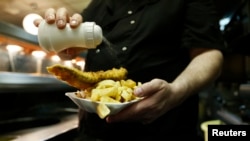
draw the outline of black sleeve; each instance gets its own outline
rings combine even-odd
[[[189,0],[185,3],[187,4],[187,9],[185,9],[186,17],[184,21],[184,30],[182,38],[182,46],[186,48],[198,47],[213,48],[223,49],[225,48],[224,44],[224,40],[219,25],[219,15],[215,6],[214,2],[211,0]]]

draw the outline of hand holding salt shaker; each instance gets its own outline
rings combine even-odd
[[[101,27],[95,24],[95,22],[86,22],[82,23],[77,27],[72,29],[68,23],[64,29],[58,29],[56,25],[57,24],[49,24],[44,20],[39,24],[38,29],[38,41],[40,46],[45,50],[51,52],[59,52],[66,49],[73,47],[80,47],[89,49],[93,49],[97,47],[102,41],[103,40],[102,31]]]

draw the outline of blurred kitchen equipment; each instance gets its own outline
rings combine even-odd
[[[50,75],[43,74],[29,73],[24,73],[4,72],[0,72],[0,95],[1,93],[12,92],[22,92],[37,91],[41,92],[42,91],[46,92],[47,91],[51,91],[52,88],[54,90],[52,91],[59,90],[66,90],[71,88],[70,86],[63,82]]]
[[[208,125],[221,125],[224,123],[222,121],[218,120],[208,120],[210,121],[205,121],[201,124],[201,128],[204,133],[204,141],[208,141]]]
[[[60,119],[70,114],[75,114],[78,110],[67,110],[70,109],[77,109],[77,107],[70,102],[64,94],[65,92],[70,91],[75,91],[76,89],[57,79],[50,75],[45,74],[29,73],[0,72],[0,130],[0,134],[5,132],[28,128],[35,127],[43,126],[53,124],[60,122]]]
[[[77,114],[77,108],[64,94],[69,91],[76,91],[76,89],[55,78],[47,73],[46,66],[49,66],[55,63],[62,63],[59,59],[55,60],[51,58],[53,54],[46,53],[46,57],[38,58],[31,53],[42,50],[38,44],[37,36],[31,35],[26,32],[22,29],[6,23],[0,22],[0,61],[1,59],[0,68],[0,141],[3,134],[11,135],[8,133],[22,130],[26,130],[32,128],[45,127],[50,125],[63,124],[66,117]],[[8,45],[18,45],[22,47],[22,51],[12,50],[14,46],[8,47]],[[41,66],[37,67],[37,60],[39,59]],[[60,130],[66,131],[63,126]],[[16,137],[20,134],[11,134]],[[10,52],[12,56],[9,56]]]
[[[249,40],[250,36],[250,7],[249,9],[250,4],[249,0],[242,0],[239,2],[240,3],[236,5],[237,7],[231,10],[222,18],[228,18],[229,20],[228,24],[226,26],[225,24],[225,29],[222,31],[224,35],[224,37],[227,43],[227,50],[230,52],[234,53],[238,53],[246,55],[250,55],[250,44]]]
[[[14,63],[14,61],[13,57],[19,52],[23,49],[23,48],[17,45],[7,45],[6,48],[8,51],[9,57],[11,68],[11,69],[14,73],[16,71]]]
[[[37,67],[36,68],[36,72],[37,74],[41,74],[42,70],[42,62],[46,55],[47,54],[43,51],[34,51],[31,53],[33,57],[34,56],[36,59],[36,63]]]
[[[58,29],[55,24],[49,24],[45,22],[47,21],[43,21],[39,24],[38,31],[38,40],[40,45],[44,50],[49,51],[59,52],[65,49],[72,47],[80,47],[87,48],[89,49],[94,48],[102,42],[102,29],[97,25],[93,22],[86,22],[82,23],[79,27],[72,29],[68,23],[64,29]]]
[[[210,97],[210,104],[210,109],[209,113],[214,117],[218,118],[228,124],[250,124],[250,90],[249,86],[250,78],[250,63],[249,59],[250,53],[250,44],[249,40],[250,36],[250,0],[241,0],[231,7],[235,7],[226,12],[222,18],[222,19],[228,19],[229,21],[224,26],[222,32],[224,36],[226,44],[226,49],[224,53],[225,58],[224,67],[222,74],[215,87],[215,92]]]

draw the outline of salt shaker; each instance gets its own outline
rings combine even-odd
[[[40,47],[44,49],[45,51],[54,52],[59,52],[68,48],[75,47],[80,47],[89,49],[93,49],[97,47],[102,41],[103,40],[102,31],[101,27],[95,24],[97,23],[93,22],[84,22],[80,24],[77,28],[71,28],[69,24],[67,23],[66,27],[63,29],[58,29],[56,25],[57,24],[49,24],[44,20],[39,24],[38,29],[38,40]]]

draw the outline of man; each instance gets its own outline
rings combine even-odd
[[[198,93],[205,87],[213,83],[220,74],[223,61],[223,56],[220,50],[223,48],[223,42],[218,23],[218,19],[215,9],[211,0],[92,0],[88,7],[83,11],[82,15],[78,14],[70,16],[65,8],[56,9],[48,9],[45,13],[45,18],[48,23],[56,23],[59,29],[63,29],[68,21],[73,29],[83,21],[93,21],[102,27],[104,37],[108,42],[104,42],[95,49],[90,49],[87,53],[85,71],[92,71],[105,70],[122,66],[128,70],[128,77],[136,81],[143,82],[143,85],[135,90],[134,94],[145,98],[139,102],[134,104],[117,114],[102,120],[95,114],[80,110],[79,139],[86,140],[101,140],[106,141],[119,140],[170,140],[197,141],[198,105]],[[70,48],[58,54],[62,56],[67,52],[66,57],[73,57],[82,49],[74,48]],[[40,21],[36,21],[37,26]]]

